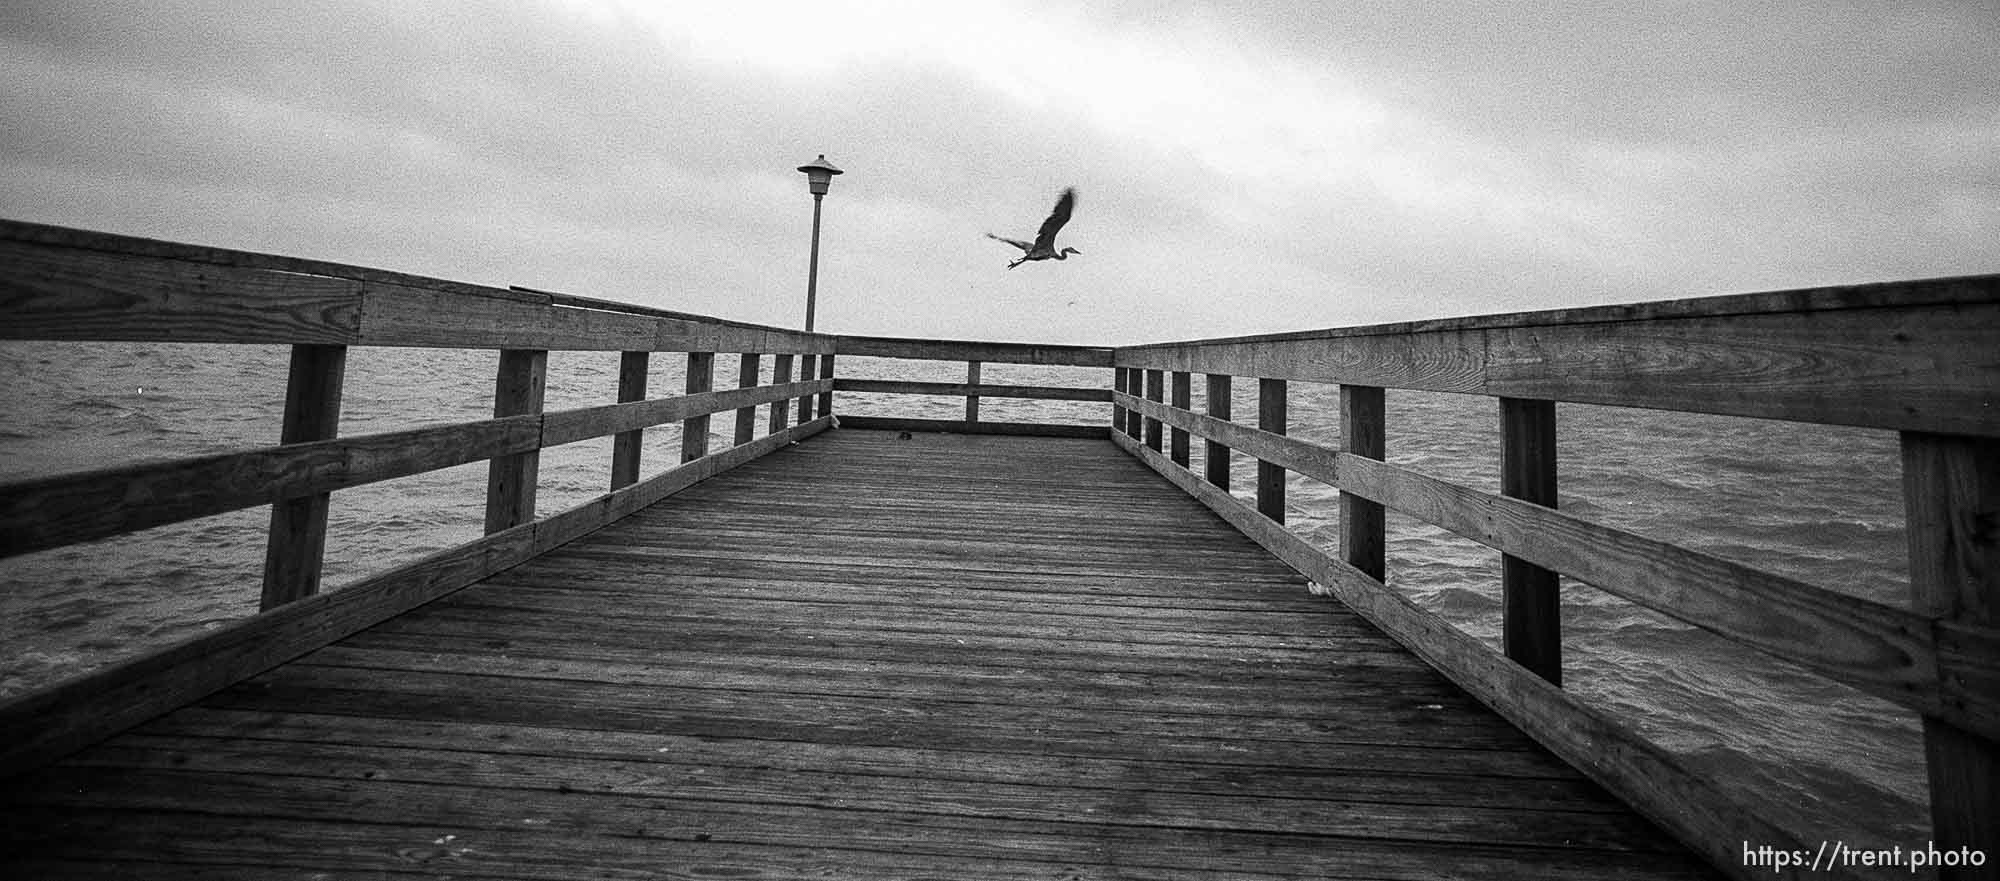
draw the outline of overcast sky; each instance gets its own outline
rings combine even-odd
[[[798,167],[820,153],[845,170],[825,202],[818,328],[842,333],[1124,343],[2000,270],[2000,3],[1629,2],[900,3],[584,0],[533,2],[60,2],[9,0],[0,18],[0,217],[354,263],[494,285],[517,284],[787,326],[801,324],[812,204]],[[1030,237],[1064,185],[1079,189],[1079,208],[1061,240],[1082,255],[1005,270],[1015,251],[982,233]]]

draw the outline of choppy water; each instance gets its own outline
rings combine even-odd
[[[1809,841],[1836,838],[1867,846],[1922,843],[1929,835],[1920,733],[1913,716],[1891,705],[1718,640],[1580,584],[1564,583],[1566,685],[1712,772]],[[1897,443],[1892,433],[1563,404],[1558,407],[1561,507],[1569,512],[1858,596],[1902,606],[1908,600]],[[0,343],[0,481],[276,443],[288,352],[283,346]],[[268,509],[259,508],[0,561],[0,695],[20,692],[255,612]],[[327,546],[327,582],[330,587],[480,536],[483,512],[484,462],[335,493]],[[488,414],[496,355],[475,350],[351,349],[341,431],[357,434],[480,418]],[[1388,568],[1392,586],[1497,646],[1499,553],[1392,513]],[[1497,403],[1484,397],[1389,391],[1388,459],[1470,486],[1498,491]],[[611,442],[602,439],[548,450],[542,458],[538,508],[547,515],[605,491]],[[554,352],[550,357],[547,407],[561,409],[615,401],[617,354]],[[1336,544],[1337,494],[1319,483],[1294,477],[1288,491],[1291,525],[1327,548]],[[1293,383],[1290,410],[1293,435],[1338,444],[1337,388]],[[1107,405],[985,399],[982,419],[1105,423]],[[837,412],[957,418],[964,399],[840,394]],[[983,381],[1107,387],[1110,371],[988,364]],[[842,375],[962,382],[963,365],[843,358]],[[648,472],[678,460],[679,427],[664,426],[645,433]],[[648,383],[656,396],[684,388],[680,357],[660,354]],[[1234,412],[1254,421],[1255,383],[1239,383]],[[717,362],[716,386],[729,388],[736,375],[733,357]],[[734,423],[721,415],[711,422],[718,443]],[[1253,460],[1238,455],[1234,474],[1253,475]]]

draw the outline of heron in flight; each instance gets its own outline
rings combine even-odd
[[[1060,195],[1050,215],[1042,224],[1033,243],[998,236],[988,232],[987,237],[1015,246],[1025,252],[1022,257],[1011,262],[1006,266],[1010,270],[1027,261],[1052,259],[1065,260],[1069,254],[1081,254],[1079,250],[1068,247],[1055,249],[1054,238],[1071,217],[1076,201],[1074,188],[1065,188]]]

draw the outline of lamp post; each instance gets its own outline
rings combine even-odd
[[[821,205],[824,195],[828,191],[832,176],[844,173],[826,161],[824,154],[820,154],[814,162],[801,166],[797,170],[808,175],[809,188],[814,198],[813,224],[805,323],[805,330],[809,332],[814,328],[816,297],[816,283],[820,227]]]

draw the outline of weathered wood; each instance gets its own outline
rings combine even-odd
[[[465,590],[241,684],[0,789],[0,860],[52,877],[80,874],[370,875],[409,871],[547,878],[609,872],[880,878],[942,877],[976,865],[980,878],[1047,878],[1053,865],[1081,877],[1213,875],[1223,853],[1230,878],[1367,877],[1709,878],[1676,846],[1332,604],[1314,613],[1297,575],[1100,440],[896,436],[846,429],[801,446],[780,435],[755,442],[782,452]],[[922,543],[934,527],[970,518],[997,540],[985,553]],[[1172,536],[1127,548],[1072,533],[1078,521],[1117,519],[1131,536]],[[1123,558],[1104,575],[1076,578],[1071,561],[1106,549]],[[1055,603],[1043,608],[1016,598],[1026,572]],[[874,539],[870,566],[823,563]],[[1169,597],[1222,604],[1196,614]],[[537,546],[561,517],[533,523]],[[1061,597],[1108,605],[1083,614]],[[950,591],[935,587],[941,565],[954,573]],[[882,573],[901,573],[897,588],[874,587]],[[1107,497],[1137,502],[1107,513]]]
[[[1352,566],[1340,562],[1221,489],[1197,481],[1142,445],[1114,436],[1113,440],[1323,588],[1335,598],[1405,645],[1473,696],[1700,853],[1716,868],[1742,880],[1768,876],[1770,869],[1746,865],[1740,850],[1743,841],[1769,842],[1774,848],[1812,851],[1804,842],[1763,818],[1687,767],[1674,755],[1518,665]],[[1853,872],[1835,871],[1831,875],[1858,878]]]
[[[363,285],[347,280],[71,249],[14,241],[0,241],[0,315],[0,338],[304,344],[346,344],[359,342]]]
[[[1188,411],[1191,407],[1191,375],[1183,371],[1176,371],[1172,374],[1170,399],[1171,407],[1181,411]],[[1176,425],[1171,430],[1169,437],[1169,450],[1172,461],[1185,468],[1190,465],[1189,433],[1186,428]]]
[[[832,337],[836,354],[941,361],[979,361],[991,363],[1007,363],[1094,367],[1112,367],[1111,349],[1102,347],[945,340],[935,340],[839,335]]]
[[[667,472],[544,520],[526,523],[367,578],[333,592],[312,595],[140,657],[96,670],[55,686],[0,703],[0,778],[19,773],[416,607],[544,552],[755,458],[822,431],[828,420],[818,420]]]
[[[1540,313],[1118,349],[1117,362],[1122,366],[1227,372],[1311,381],[1434,390],[1981,436],[2000,436],[2000,411],[1985,405],[2000,396],[2000,366],[1991,343],[2000,332],[2000,274],[1726,298],[1711,306],[1700,301]]]
[[[979,421],[978,413],[979,409],[979,395],[968,392],[966,396],[964,422],[975,422]],[[980,361],[971,359],[967,364],[967,377],[966,386],[975,387],[980,384]]]
[[[1121,398],[1127,405],[1162,421],[1176,430],[1200,436],[1207,442],[1221,444],[1226,451],[1233,449],[1337,487],[1336,462],[1337,452],[1305,441],[1257,428],[1134,398]]]
[[[683,421],[681,462],[686,463],[707,455],[709,443],[709,415],[702,414],[690,416]],[[689,352],[686,358],[686,390],[689,396],[710,393],[713,389],[714,352]]]
[[[1383,503],[1354,494],[1343,486],[1340,496],[1340,553],[1342,561],[1370,578],[1382,581],[1386,578],[1386,514]],[[1386,456],[1386,420],[1385,389],[1375,386],[1342,385],[1340,390],[1343,448],[1348,455],[1381,461]]]
[[[791,394],[771,400],[767,433],[775,434],[791,426],[790,414]],[[787,353],[779,353],[774,356],[772,383],[780,386],[790,383],[792,378],[794,355]],[[801,374],[800,379],[807,378]]]
[[[1129,393],[1129,375],[1131,371],[1127,368],[1117,367],[1113,369],[1114,379],[1111,415],[1111,431],[1122,431],[1125,425],[1125,408],[1118,400],[1118,396]]]
[[[1557,573],[1512,555],[1502,553],[1503,618],[1503,643],[1506,656],[1556,685],[1562,684],[1562,649],[1560,581]],[[1557,506],[1556,415],[1554,402],[1500,397],[1499,406],[1502,445],[1501,482],[1503,495],[1552,508]]]
[[[1285,523],[1286,483],[1286,470],[1275,462],[1259,459],[1257,470],[1256,497],[1258,511],[1277,523]],[[1259,378],[1258,428],[1266,432],[1283,436],[1287,430],[1287,382],[1281,379]]]
[[[613,442],[610,489],[615,490],[636,483],[640,474],[643,444],[643,429],[635,429],[616,433]],[[650,357],[650,353],[643,351],[628,351],[621,354],[617,393],[617,402],[630,403],[645,400]]]
[[[1232,377],[1227,374],[1207,373],[1205,381],[1206,415],[1212,419],[1226,422],[1231,420],[1232,400]],[[1227,491],[1230,483],[1230,448],[1213,439],[1205,440],[1205,478],[1212,485]]]
[[[919,382],[914,381],[838,378],[834,380],[833,390],[883,394],[899,394],[988,397],[1097,402],[1110,400],[1110,392],[1104,389],[1091,389],[1063,387],[1003,385],[974,383]]]
[[[264,567],[260,608],[267,609],[316,593],[320,585],[330,494],[321,492],[275,501],[272,505]],[[345,346],[297,345],[292,348],[280,444],[294,444],[333,438],[337,434],[342,398],[346,352]]]
[[[800,424],[810,421],[813,417],[813,398],[810,394],[800,397],[797,403],[797,413],[796,422]],[[803,380],[813,376],[816,368],[816,357],[810,354],[800,355],[799,377]]]
[[[986,421],[971,423],[955,420],[887,417],[845,416],[840,419],[843,427],[879,431],[900,431],[981,435],[1034,436],[1083,438],[1103,438],[1105,430],[1099,426],[1053,423],[1027,423]]]
[[[832,385],[835,380],[836,367],[834,353],[826,352],[819,355],[819,379],[826,384],[825,390],[820,391],[817,396],[817,406],[815,418],[825,418],[833,415],[833,400]]]
[[[552,412],[543,417],[542,446],[555,446],[654,426],[776,401],[785,401],[826,388],[825,380],[733,389]]]
[[[1157,403],[1162,401],[1164,396],[1164,373],[1159,370],[1146,370],[1144,374],[1144,396],[1149,401]],[[1145,444],[1155,450],[1161,450],[1163,445],[1162,424],[1158,418],[1142,415]]]
[[[523,416],[140,464],[0,485],[0,557],[92,540],[313,493],[326,492],[538,448],[540,417]]]
[[[485,517],[485,533],[492,534],[533,521],[538,477],[539,452],[533,450],[496,457],[490,462]],[[542,350],[503,350],[500,354],[496,380],[494,414],[496,418],[541,413],[544,404],[547,352]]]
[[[757,410],[755,403],[737,409],[733,443],[740,446],[751,441],[755,437]],[[739,362],[738,388],[750,388],[759,386],[761,382],[761,354],[745,352],[740,355]]]
[[[1961,627],[2000,629],[2000,441],[1911,433],[1901,436],[1913,611]],[[1979,735],[1935,716],[1926,716],[1924,726],[1935,846],[1941,850],[1968,848],[1989,855],[1985,865],[1942,870],[1939,877],[1951,879],[2000,879],[2000,726],[1987,725]],[[1987,641],[1982,677],[1988,686],[1997,680],[1999,638]],[[1938,671],[1942,680],[1962,678],[1959,671],[1945,666]],[[1996,715],[1989,700],[1985,722]]]

